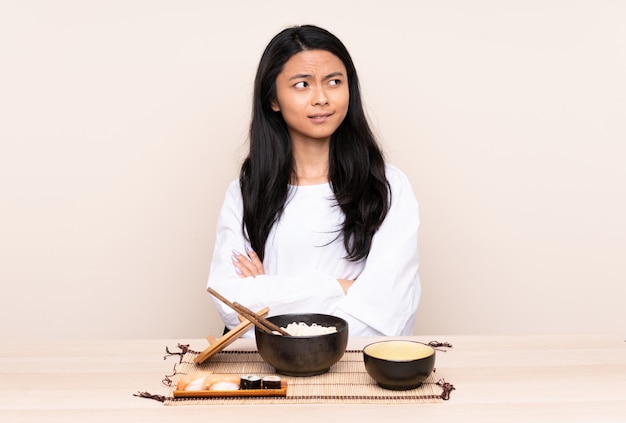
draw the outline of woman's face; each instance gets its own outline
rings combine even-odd
[[[285,64],[282,71],[276,78],[276,98],[271,104],[273,111],[281,113],[287,125],[292,142],[329,142],[331,136],[340,125],[347,114],[349,102],[349,89],[346,69],[341,60],[333,54],[324,50],[305,50],[294,55]]]

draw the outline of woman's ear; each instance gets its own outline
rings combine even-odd
[[[277,101],[276,100],[272,100],[271,105],[272,110],[276,112],[279,112],[280,110],[280,106],[279,106]]]

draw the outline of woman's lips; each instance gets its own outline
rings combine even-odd
[[[309,115],[308,117],[312,122],[317,123],[322,123],[327,121],[333,113],[321,113],[317,114]]]

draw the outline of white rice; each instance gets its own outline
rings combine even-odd
[[[337,332],[337,328],[334,326],[327,327],[318,325],[316,323],[312,323],[310,326],[303,322],[293,322],[282,328],[286,331],[292,336],[314,336],[328,334]]]

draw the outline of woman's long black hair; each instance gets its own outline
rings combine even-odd
[[[355,262],[368,256],[373,236],[387,215],[390,203],[390,190],[385,174],[385,165],[383,155],[368,124],[362,104],[357,73],[349,53],[341,41],[328,31],[313,25],[289,27],[276,35],[267,46],[260,60],[254,84],[252,115],[249,135],[250,151],[240,170],[240,182],[243,199],[243,219],[242,228],[247,235],[252,248],[263,261],[265,254],[265,245],[273,225],[279,220],[288,196],[288,187],[294,171],[294,164],[287,126],[280,112],[272,111],[271,104],[276,98],[276,79],[289,59],[295,54],[305,50],[325,50],[337,56],[346,68],[349,87],[349,105],[346,117],[331,138],[329,157],[329,179],[338,204],[346,216],[341,230],[348,259]]]

